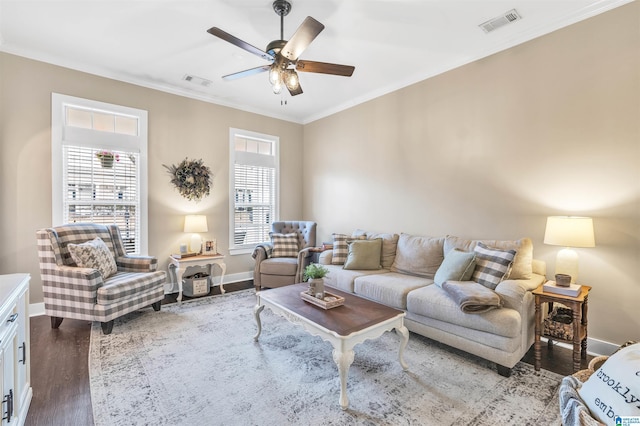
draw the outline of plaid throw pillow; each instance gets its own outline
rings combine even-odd
[[[516,254],[516,250],[502,250],[489,247],[479,241],[474,250],[476,254],[476,266],[472,276],[472,280],[485,286],[493,290],[507,275],[513,263]]]
[[[345,234],[341,234],[333,233],[333,248],[332,259],[331,263],[335,265],[343,265],[348,257],[348,246],[349,242],[356,240],[366,240],[366,235],[353,236],[349,236]]]
[[[298,257],[299,247],[298,234],[294,233],[284,234],[270,233],[273,249],[270,257]]]
[[[68,244],[67,247],[72,258],[78,267],[97,269],[102,275],[103,279],[106,279],[117,272],[117,266],[112,254],[102,239],[97,236],[95,239],[81,244]]]

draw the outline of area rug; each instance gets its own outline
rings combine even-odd
[[[252,289],[162,307],[160,313],[147,309],[127,315],[115,321],[112,334],[104,336],[97,322],[92,328],[89,360],[91,393],[95,423],[99,426],[130,425],[550,425],[561,424],[557,399],[561,376],[544,370],[535,372],[532,366],[521,362],[516,365],[510,378],[498,376],[494,364],[412,333],[404,357],[410,369],[404,373],[398,361],[398,336],[392,331],[356,346],[355,359],[349,371],[348,383],[349,409],[340,410],[338,370],[332,358],[332,346],[265,308],[261,316],[263,329],[258,343],[253,340],[256,328],[253,312],[255,294]]]

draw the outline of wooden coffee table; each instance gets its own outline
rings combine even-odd
[[[331,343],[334,349],[332,354],[339,371],[341,386],[339,403],[342,409],[347,410],[349,402],[346,391],[348,371],[354,359],[354,346],[367,340],[380,337],[383,333],[394,329],[401,338],[399,350],[399,362],[405,372],[408,368],[402,356],[409,339],[408,329],[403,325],[404,312],[330,287],[329,291],[345,298],[344,305],[326,310],[304,301],[299,294],[307,289],[307,284],[303,283],[256,292],[257,302],[254,313],[258,329],[254,339],[258,340],[262,330],[260,314],[266,305],[273,311],[283,316],[291,322],[303,326],[306,331]]]

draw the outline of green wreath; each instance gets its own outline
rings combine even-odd
[[[182,162],[177,165],[173,165],[169,166],[163,165],[171,176],[171,183],[174,185],[181,195],[191,201],[199,201],[204,197],[210,195],[211,180],[212,182],[210,168],[204,165],[202,159],[198,160],[188,160],[186,157]]]

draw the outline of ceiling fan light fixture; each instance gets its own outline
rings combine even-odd
[[[292,69],[287,69],[285,73],[284,80],[285,84],[289,90],[295,91],[296,90],[300,88],[299,79],[297,73]]]
[[[277,82],[272,85],[272,89],[274,94],[280,94],[282,89],[282,85],[281,81],[278,80]]]
[[[280,69],[279,68],[276,64],[272,64],[270,69],[269,72],[269,80],[272,85],[274,85],[279,82],[281,81]]]

